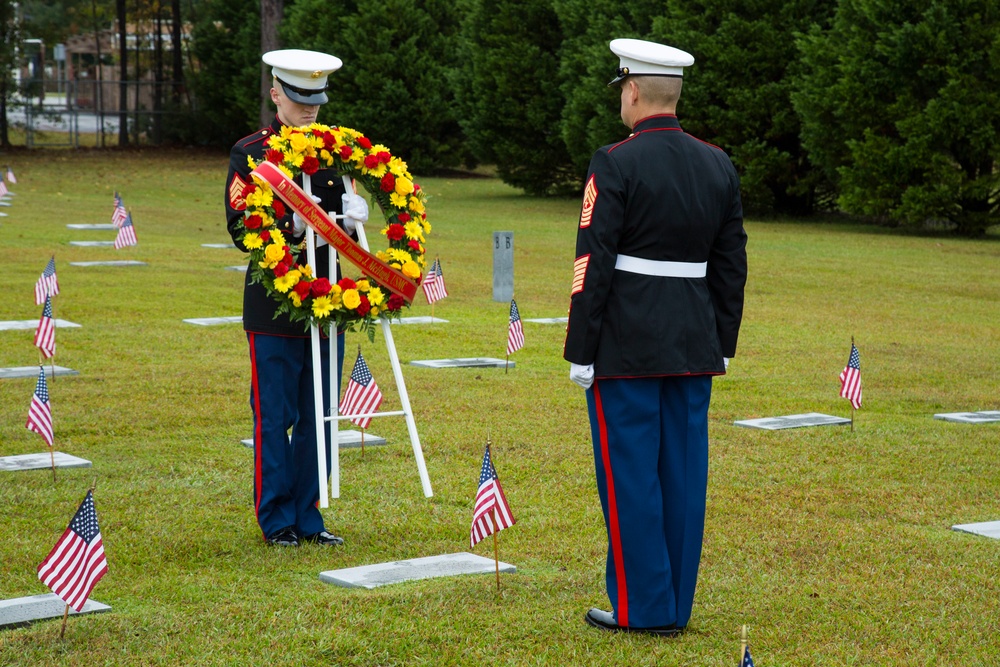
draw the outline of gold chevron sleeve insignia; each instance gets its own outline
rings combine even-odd
[[[585,276],[589,262],[590,256],[589,254],[577,258],[574,263],[574,272],[571,296],[576,294],[584,289]]]
[[[595,181],[596,174],[591,176],[587,183],[584,194],[583,205],[581,214],[579,228],[584,228],[589,227],[591,220],[598,193]]]
[[[234,210],[240,211],[245,210],[246,204],[244,194],[249,184],[241,178],[238,173],[235,173],[228,189],[229,193],[230,205]]]

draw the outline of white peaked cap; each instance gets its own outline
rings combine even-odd
[[[342,67],[342,61],[337,57],[321,52],[293,49],[286,49],[267,52],[262,57],[263,62],[272,67],[272,75],[277,78],[286,96],[293,101],[301,104],[310,105],[322,104],[328,101],[326,93],[328,75]]]
[[[691,54],[670,46],[637,39],[616,39],[610,42],[610,50],[621,59],[617,75],[608,85],[618,83],[629,75],[666,76],[683,77],[683,67],[691,66],[694,62],[694,58]]]

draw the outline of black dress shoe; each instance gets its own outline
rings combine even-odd
[[[618,632],[642,633],[668,637],[677,636],[683,632],[683,628],[680,628],[675,625],[648,627],[641,628],[637,627],[621,626],[616,623],[612,613],[594,608],[591,608],[587,613],[584,620],[590,625],[604,630]]]
[[[299,540],[296,531],[291,527],[287,527],[277,531],[266,538],[265,542],[269,545],[287,547],[295,547],[299,546]]]
[[[335,546],[343,544],[344,540],[340,537],[333,535],[325,530],[302,538],[304,541],[318,544],[326,546]]]

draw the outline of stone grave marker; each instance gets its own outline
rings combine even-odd
[[[494,574],[498,565],[493,559],[481,557],[467,552],[434,556],[321,572],[319,576],[322,581],[343,587],[372,589],[384,585],[424,579],[467,574]],[[501,572],[516,573],[516,566],[501,561],[498,566]]]
[[[247,270],[247,266],[245,265],[239,265],[235,266],[228,266],[224,268],[226,269],[224,270],[245,272]]]
[[[202,326],[211,326],[216,325],[238,323],[242,322],[242,316],[228,316],[226,317],[194,318],[186,319],[182,320],[187,323]]]
[[[563,324],[568,323],[568,317],[558,317],[556,318],[545,318],[527,319],[524,321],[543,324]]]
[[[0,379],[33,378],[37,378],[39,374],[38,366],[27,366],[23,367],[18,367],[0,368]],[[47,378],[51,378],[54,371],[54,376],[79,375],[78,371],[60,366],[55,366],[53,371],[52,364],[43,366]]]
[[[508,362],[503,359],[491,358],[458,358],[456,359],[443,359],[421,360],[410,361],[410,364],[415,366],[431,368],[449,368],[472,367],[514,367],[515,363],[512,359]]]
[[[514,289],[513,244],[513,232],[503,231],[493,233],[493,300],[500,302],[509,302],[513,299]]]
[[[35,621],[51,619],[61,619],[66,609],[66,603],[53,593],[4,600],[0,600],[0,628],[25,625]],[[82,611],[78,612],[70,608],[69,615],[73,616],[82,614],[106,612],[111,610],[111,607],[92,599],[88,599]]]
[[[114,240],[110,241],[70,241],[68,245],[83,247],[110,247],[114,245]]]
[[[115,230],[116,228],[112,223],[102,223],[100,224],[67,224],[66,227],[70,229],[81,230]]]
[[[75,262],[70,262],[71,266],[85,267],[102,266],[144,266],[148,264],[145,262],[133,260],[111,260],[109,261],[97,261]]]
[[[39,320],[0,321],[0,330],[19,330],[34,329],[38,328]],[[80,324],[61,319],[54,319],[53,322],[56,328],[81,328]]]
[[[996,539],[1000,539],[1000,521],[992,521],[990,522],[985,522],[969,524],[955,525],[951,527],[953,531],[965,532],[979,535]]]
[[[980,411],[976,412],[942,413],[933,415],[935,419],[958,423],[981,423],[1000,422],[1000,411]]]
[[[87,468],[92,467],[91,461],[70,455],[56,450],[51,455],[46,452],[0,457],[0,471],[17,471],[43,469],[51,469],[54,462],[56,468]]]
[[[338,444],[341,449],[348,448],[361,448],[361,431],[338,429]],[[382,437],[366,431],[364,439],[364,444],[366,448],[370,446],[380,446],[386,444],[386,439]],[[253,448],[253,438],[241,439],[241,443],[249,448]]]
[[[200,245],[205,248],[224,249],[237,249],[233,244],[217,243],[204,243]]]
[[[791,428],[832,425],[851,424],[851,419],[816,413],[805,413],[796,415],[735,421],[735,425],[744,427],[768,430],[779,430]]]
[[[403,317],[397,320],[393,320],[389,323],[394,324],[423,324],[446,323],[449,321],[440,318],[428,316],[416,316],[412,317]],[[376,320],[377,325],[381,323],[381,317]]]

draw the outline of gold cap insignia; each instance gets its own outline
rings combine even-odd
[[[310,78],[314,79],[318,78],[323,75],[322,74],[323,72],[319,70],[318,70],[311,73]]]

